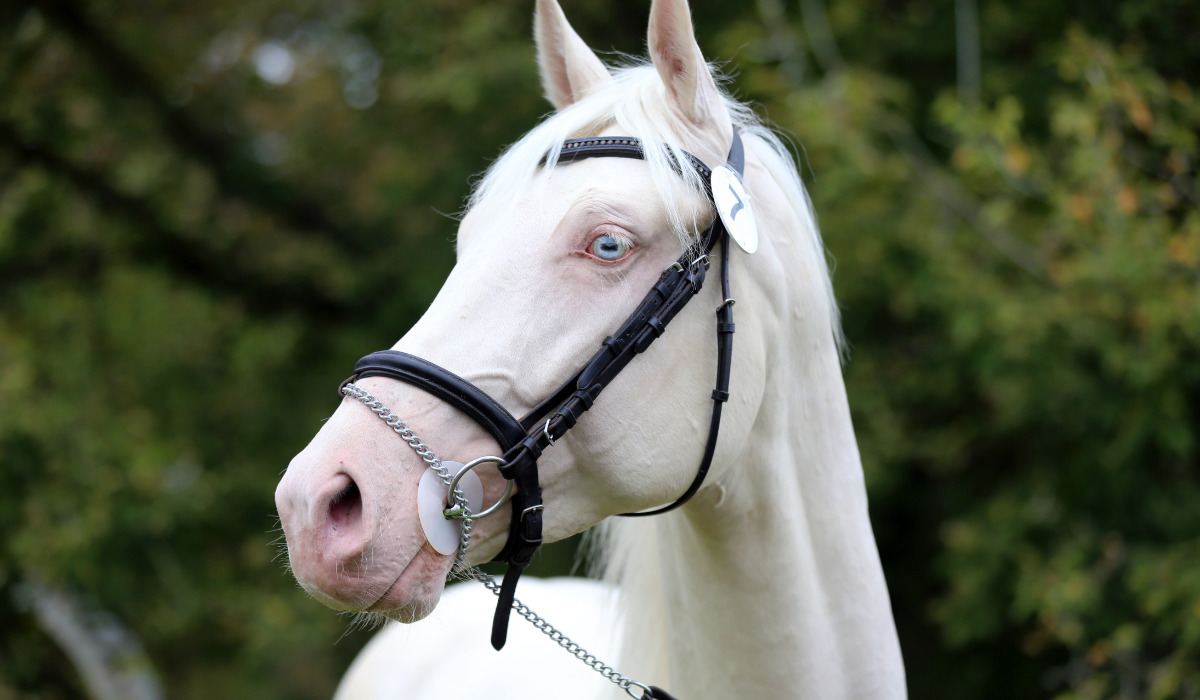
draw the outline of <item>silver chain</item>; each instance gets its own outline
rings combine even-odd
[[[617,685],[631,697],[637,699],[647,697],[651,691],[650,687],[623,675],[572,640],[518,599],[514,598],[511,609],[569,653],[611,682]],[[359,400],[389,425],[435,472],[449,489],[453,476],[441,461],[407,424],[375,397],[350,381],[341,388],[342,394]],[[473,567],[466,566],[465,557],[469,543],[473,520],[466,498],[461,488],[455,487],[448,508],[465,508],[460,517],[462,521],[461,542],[451,570],[451,577],[478,581],[496,595],[500,595],[501,585],[492,577]],[[640,695],[635,686],[645,693]]]
[[[513,610],[561,647],[605,678],[622,688],[633,698],[645,697],[633,689],[634,685],[649,693],[649,687],[624,675],[589,652],[564,634],[518,599],[514,599],[512,605]],[[473,577],[499,597],[501,586],[493,577],[476,571]]]
[[[395,414],[373,395],[351,382],[344,385],[341,389],[342,394],[359,400],[377,415],[403,439],[439,477],[449,489],[454,476],[436,455],[399,416]],[[452,574],[465,575],[468,579],[471,573],[466,571],[465,556],[470,534],[472,520],[468,517],[463,519],[461,544],[458,550],[451,570]],[[467,507],[465,515],[469,515],[469,507],[465,496],[460,487],[455,487],[452,496],[451,507]]]

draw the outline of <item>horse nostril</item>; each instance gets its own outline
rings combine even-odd
[[[358,486],[353,480],[349,478],[349,483],[330,500],[329,507],[329,515],[331,523],[335,529],[350,529],[357,526],[362,516],[362,499]]]

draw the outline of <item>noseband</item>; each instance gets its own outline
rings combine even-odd
[[[729,234],[720,212],[698,239],[698,243],[667,268],[636,309],[613,335],[606,338],[597,352],[551,396],[519,420],[492,397],[468,381],[423,358],[393,350],[377,351],[359,360],[344,386],[363,377],[382,376],[409,383],[443,400],[469,416],[495,439],[503,451],[502,458],[487,458],[498,463],[500,474],[511,483],[512,515],[507,543],[494,560],[508,563],[493,623],[491,643],[498,650],[504,645],[517,582],[542,542],[543,504],[536,462],[545,450],[564,436],[627,365],[663,334],[667,325],[702,289],[710,263],[709,256],[719,242],[723,303],[716,309],[718,361],[710,428],[701,463],[690,486],[673,503],[653,510],[621,515],[639,517],[668,512],[686,503],[700,488],[711,464],[717,441],[723,404],[728,400],[734,327],[729,277]],[[639,139],[624,137],[601,137],[565,140],[556,160],[560,163],[600,157],[646,159]],[[698,173],[710,201],[716,205],[712,189],[712,170],[692,155],[684,153],[688,165]],[[726,166],[741,178],[744,168],[744,148],[736,129]]]

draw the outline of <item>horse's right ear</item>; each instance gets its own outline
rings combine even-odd
[[[558,111],[576,102],[591,92],[612,82],[613,78],[600,60],[569,25],[557,0],[537,0],[535,19],[535,35],[540,73],[546,97]]]

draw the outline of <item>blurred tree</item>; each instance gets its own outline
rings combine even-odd
[[[1011,40],[1030,44],[1026,59],[985,69],[981,104],[955,94],[949,46],[933,50],[951,22],[920,2],[867,20],[843,3],[829,9],[841,49],[805,15],[819,77],[795,85],[769,63],[744,63],[740,83],[780,124],[801,136],[814,179],[813,195],[832,254],[839,264],[836,282],[853,351],[846,375],[872,493],[872,502],[915,697],[1200,697],[1200,527],[1196,429],[1200,420],[1200,190],[1196,184],[1200,107],[1184,67],[1197,50],[1175,33],[1198,17],[1176,3],[1151,16],[1124,4],[1040,24],[1031,20],[1047,8],[984,7],[985,62]],[[928,52],[941,56],[925,81],[896,69]],[[760,30],[749,22],[726,36],[727,51]],[[920,23],[943,25],[919,39],[906,31]],[[1182,41],[1160,45],[1152,38],[1173,35]]]
[[[365,636],[338,641],[344,622],[302,596],[275,557],[272,493],[278,473],[334,406],[332,388],[362,351],[392,343],[426,307],[452,263],[453,215],[474,174],[545,111],[534,69],[529,1],[377,3],[216,1],[185,7],[142,0],[41,0],[0,7],[0,370],[0,698],[74,698],[85,692],[69,661],[19,603],[21,585],[41,581],[85,594],[139,634],[171,697],[325,698]],[[1195,427],[1200,421],[1200,148],[1200,106],[1194,93],[1200,11],[1185,0],[979,4],[979,76],[970,96],[958,94],[963,15],[931,0],[696,3],[697,30],[709,55],[733,61],[736,90],[804,144],[805,171],[838,272],[835,279],[853,349],[846,375],[870,486],[874,515],[915,697],[1200,697],[1200,488]],[[564,3],[572,22],[596,49],[641,54],[646,2],[582,0]]]

